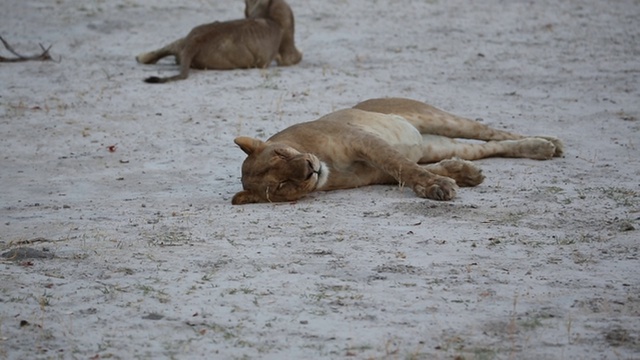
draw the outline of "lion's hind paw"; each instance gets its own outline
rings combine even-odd
[[[553,156],[554,157],[560,157],[564,155],[564,146],[563,142],[559,138],[550,136],[535,136],[538,138],[546,140],[550,142],[555,146],[555,150]]]

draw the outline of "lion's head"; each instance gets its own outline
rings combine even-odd
[[[276,59],[278,65],[283,66],[293,65],[299,63],[302,58],[302,54],[295,46],[294,36],[295,30],[295,23],[293,13],[288,4],[283,0],[245,0],[245,17],[248,19],[254,19],[258,18],[269,19],[277,23],[282,29],[282,40],[278,51],[278,55]]]
[[[232,200],[232,204],[236,205],[241,204],[265,202],[279,202],[294,201],[320,188],[326,183],[329,172],[327,166],[314,155],[309,153],[302,153],[289,146],[278,143],[267,143],[260,140],[247,137],[237,137],[235,142],[248,156],[242,164],[242,177],[243,191],[237,193]]]
[[[267,18],[269,14],[268,13],[270,2],[270,0],[245,0],[245,18],[249,19],[250,18]]]

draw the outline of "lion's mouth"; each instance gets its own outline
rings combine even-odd
[[[325,163],[323,162],[319,162],[319,166],[317,170],[314,169],[314,174],[313,174],[316,178],[316,183],[314,189],[318,189],[323,187],[326,183],[328,179],[329,174],[329,170]]]

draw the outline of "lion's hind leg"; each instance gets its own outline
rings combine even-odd
[[[532,137],[530,138],[526,138],[519,140],[515,140],[499,142],[504,148],[501,156],[506,157],[523,158],[527,158],[539,160],[548,160],[555,156],[558,151],[557,148],[553,142],[544,138]]]
[[[196,51],[194,46],[185,46],[182,50],[177,57],[180,67],[180,71],[178,75],[167,77],[159,77],[155,76],[149,77],[144,80],[147,83],[165,83],[178,80],[183,80],[187,78],[189,73],[192,62]]]
[[[419,161],[421,164],[433,163],[446,159],[457,157],[466,160],[475,160],[492,157],[527,158],[539,160],[545,160],[550,159],[555,156],[558,152],[556,145],[552,141],[543,138],[533,137],[516,140],[490,141],[486,142],[472,141],[460,141],[445,137],[433,135],[423,135],[422,155]],[[563,144],[558,140],[560,146]]]
[[[176,62],[178,63],[181,61],[178,57],[179,54],[184,45],[185,38],[181,38],[157,50],[140,54],[136,58],[136,62],[143,64],[154,64],[161,59],[168,56],[176,56]]]
[[[383,98],[364,101],[354,107],[362,110],[390,114],[396,114],[402,116],[414,126],[420,133],[425,134],[439,135],[451,138],[457,138],[474,139],[486,141],[509,140],[513,140],[523,138],[523,136],[518,134],[496,129],[476,121],[452,114],[422,102],[414,100],[402,98]]]

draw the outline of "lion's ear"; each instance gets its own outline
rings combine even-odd
[[[240,205],[245,204],[262,202],[262,199],[257,196],[253,193],[247,190],[243,190],[234,195],[232,199],[232,205]]]
[[[258,139],[247,137],[237,137],[234,141],[247,155],[251,155],[254,152],[260,147],[264,144],[264,142]]]

